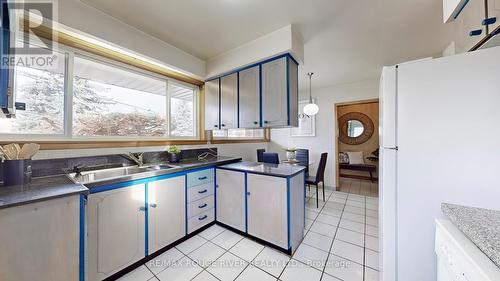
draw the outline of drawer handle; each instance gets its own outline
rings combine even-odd
[[[145,211],[148,209],[146,207],[142,206],[139,208],[139,211]]]
[[[491,17],[493,18],[487,18],[482,21],[482,25],[485,26],[490,25],[496,23],[497,20],[496,17]]]
[[[200,194],[206,193],[208,191],[206,188],[205,190],[199,191],[197,192]]]
[[[199,221],[200,219],[200,221],[205,219],[209,216],[205,215],[202,217],[198,218]]]
[[[198,180],[203,180],[207,179],[207,176],[203,176],[205,177],[198,177]]]
[[[205,208],[207,205],[207,203],[204,204],[197,207],[199,208],[202,209],[200,208]]]
[[[470,31],[469,36],[471,37],[478,36],[482,34],[482,29],[480,29],[476,30]]]
[[[157,204],[155,203],[151,204],[150,203],[150,207],[155,208],[157,207]]]

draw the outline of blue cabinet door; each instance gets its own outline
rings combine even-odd
[[[8,5],[6,0],[0,0],[1,17],[0,48],[0,62],[2,62],[0,69],[0,108],[7,108],[8,104],[7,94],[9,77],[9,69],[4,63],[7,58],[9,54],[10,40],[10,26]]]

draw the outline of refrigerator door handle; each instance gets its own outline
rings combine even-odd
[[[384,149],[392,150],[396,150],[397,151],[398,150],[398,146],[394,147],[381,147]]]

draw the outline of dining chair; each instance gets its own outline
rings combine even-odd
[[[326,166],[327,160],[327,153],[322,153],[321,156],[318,168],[316,172],[316,176],[310,176],[306,178],[306,183],[308,186],[313,185],[317,186],[316,187],[316,193],[317,209],[319,206],[319,197],[318,195],[319,185],[320,181],[322,183],[323,191],[323,201],[325,201],[325,193],[324,178],[324,174]]]
[[[309,175],[309,150],[307,149],[297,149],[296,152],[296,160],[300,161],[299,162],[298,164],[305,167],[305,176],[308,177]]]
[[[257,162],[263,162],[262,157],[262,155],[265,151],[265,149],[257,149]]]
[[[264,152],[262,155],[262,162],[267,163],[275,164],[279,164],[279,160],[278,153],[274,153]]]

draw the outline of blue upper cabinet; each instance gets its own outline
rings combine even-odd
[[[219,105],[220,95],[220,79],[219,78],[204,82],[205,83],[205,130],[220,130],[220,109]]]
[[[235,71],[221,77],[210,80],[205,83],[205,130],[240,128],[258,128],[263,127],[267,128],[294,127],[298,126],[298,64],[289,54],[285,54]]]
[[[298,124],[298,95],[297,76],[298,66],[291,57],[286,56],[281,58],[262,64],[261,68],[262,86],[262,111],[263,127],[269,127],[273,128],[280,127],[296,127]]]
[[[222,129],[231,128],[238,128],[238,73],[234,73],[227,75],[220,78],[220,125]]]
[[[8,58],[9,54],[10,42],[10,23],[8,5],[6,0],[0,0],[1,17],[0,48],[0,57],[2,64],[0,68],[0,107],[4,113],[8,110],[9,103],[8,98],[9,76],[9,70],[3,62]]]
[[[239,97],[239,126],[242,128],[257,128],[261,127],[260,108],[260,65],[259,65],[243,70],[238,73]]]

